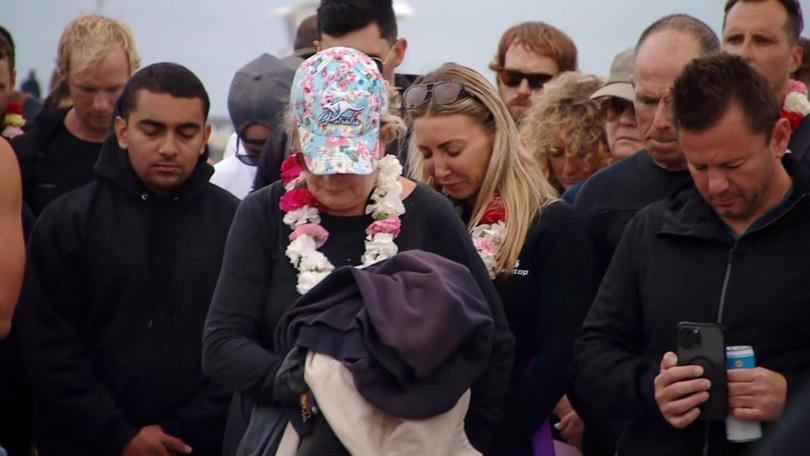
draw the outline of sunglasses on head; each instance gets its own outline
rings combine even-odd
[[[498,77],[501,83],[509,87],[516,87],[521,84],[524,79],[528,82],[529,86],[534,90],[540,89],[549,81],[554,77],[554,75],[543,73],[525,73],[513,70],[503,69],[498,70]]]
[[[266,140],[244,139],[237,135],[236,150],[235,157],[244,164],[250,166],[258,166],[261,153],[266,144]],[[240,147],[243,143],[244,147]]]
[[[450,104],[464,97],[470,97],[471,94],[465,90],[463,86],[459,83],[451,81],[441,81],[433,83],[427,83],[413,84],[404,92],[403,99],[403,104],[406,109],[412,109],[420,106],[430,101],[435,105],[445,105]]]

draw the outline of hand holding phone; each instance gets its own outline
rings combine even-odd
[[[694,422],[701,414],[700,406],[709,400],[710,381],[703,377],[704,371],[703,367],[694,365],[688,366],[678,366],[678,356],[671,352],[667,352],[662,358],[659,372],[654,381],[656,401],[664,419],[675,428],[682,429]]]
[[[700,407],[700,419],[714,421],[723,421],[728,414],[728,400],[726,370],[726,353],[723,330],[719,325],[710,323],[680,322],[677,327],[678,338],[677,363],[681,366],[698,366],[702,368],[702,377],[710,382],[709,397]]]

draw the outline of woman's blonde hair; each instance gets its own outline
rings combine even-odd
[[[120,48],[127,54],[130,75],[136,71],[140,64],[140,59],[132,32],[127,25],[113,19],[97,15],[83,15],[74,20],[66,26],[60,38],[58,46],[56,63],[58,75],[66,81],[71,75],[83,72],[99,63],[110,53]],[[73,56],[79,57],[81,65],[77,67],[71,67],[71,60]]]
[[[521,124],[520,135],[521,143],[530,150],[547,178],[558,190],[562,190],[562,186],[550,168],[549,155],[552,150],[557,148],[560,141],[564,142],[564,152],[566,156],[576,156],[585,151],[589,151],[584,157],[584,165],[588,171],[595,171],[609,165],[612,160],[604,128],[605,120],[600,100],[591,100],[589,96],[604,84],[599,78],[593,75],[585,75],[575,72],[564,72],[545,85],[542,91],[533,96],[532,103]]]
[[[415,119],[425,116],[464,115],[476,121],[493,139],[493,146],[482,185],[477,194],[468,228],[472,229],[479,223],[493,197],[500,196],[506,208],[506,235],[495,268],[495,274],[511,274],[523,247],[527,232],[532,222],[544,206],[556,200],[556,192],[544,178],[531,159],[526,160],[521,156],[518,146],[517,129],[505,106],[490,83],[474,70],[454,63],[448,63],[419,79],[419,83],[450,81],[461,84],[469,96],[461,96],[454,102],[443,105],[435,105],[432,100],[409,110],[409,118]],[[433,186],[432,179],[424,169],[422,156],[412,136],[409,147],[410,175],[416,180]]]

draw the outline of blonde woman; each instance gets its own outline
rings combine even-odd
[[[403,102],[412,122],[412,136],[410,146],[411,173],[415,179],[432,186],[447,195],[460,209],[477,251],[486,265],[503,302],[509,324],[516,339],[515,363],[506,404],[506,414],[491,454],[523,454],[539,441],[552,445],[546,422],[565,390],[565,379],[574,340],[593,294],[591,253],[585,232],[570,207],[556,198],[556,193],[532,161],[523,159],[518,151],[517,132],[514,122],[492,86],[477,72],[456,64],[446,64],[424,77],[405,92]],[[575,413],[568,409],[561,426],[564,435],[572,429]],[[545,439],[535,438],[538,431]]]
[[[585,180],[592,174],[611,163],[612,159],[605,132],[605,119],[600,100],[590,100],[591,95],[604,84],[600,79],[592,75],[585,75],[575,72],[567,72],[560,75],[545,86],[543,91],[534,97],[532,104],[521,126],[520,137],[521,142],[536,158],[545,175],[560,194]]]

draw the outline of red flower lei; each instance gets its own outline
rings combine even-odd
[[[502,200],[499,196],[495,196],[490,200],[479,224],[491,224],[506,220],[506,208]]]

